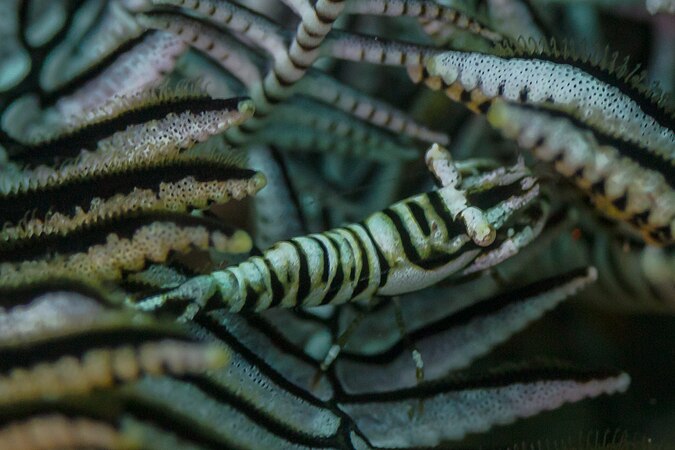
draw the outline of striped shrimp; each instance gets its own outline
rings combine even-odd
[[[426,164],[440,185],[438,189],[406,199],[368,217],[363,221],[321,233],[279,242],[259,256],[254,256],[236,266],[193,278],[176,289],[140,301],[134,305],[143,310],[157,309],[167,302],[179,300],[192,300],[204,310],[223,309],[232,311],[251,310],[259,311],[274,307],[312,306],[370,299],[375,295],[391,296],[425,288],[453,274],[470,273],[488,268],[511,256],[535,237],[541,229],[545,215],[540,211],[529,215],[527,223],[523,224],[521,215],[513,218],[539,195],[539,186],[520,161],[516,165],[462,179],[447,150],[435,144],[426,153]]]

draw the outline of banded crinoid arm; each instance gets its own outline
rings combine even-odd
[[[300,13],[301,20],[294,35],[290,46],[280,59],[276,59],[273,68],[268,73],[263,81],[262,88],[263,96],[266,100],[265,106],[271,106],[292,94],[290,87],[299,81],[305,74],[307,70],[316,60],[319,56],[319,48],[346,4],[344,0],[317,0],[314,4],[308,4]],[[266,112],[265,108],[262,112]]]
[[[320,0],[301,11],[301,21],[292,37],[290,46],[279,49],[276,44],[278,39],[266,39],[267,36],[275,36],[279,33],[278,28],[263,17],[225,1],[212,1],[156,0],[152,3],[159,5],[170,4],[194,10],[228,28],[246,34],[252,34],[250,28],[254,27],[260,31],[253,41],[262,43],[271,54],[273,59],[272,67],[259,85],[252,86],[250,93],[256,104],[256,116],[240,128],[230,130],[227,134],[229,142],[240,143],[246,141],[249,134],[262,128],[262,119],[279,103],[294,93],[292,88],[303,76],[319,55],[318,49],[344,6],[343,0]],[[273,45],[266,45],[269,40]]]
[[[320,55],[318,49],[344,7],[344,0],[319,0],[312,4],[307,4],[299,13],[301,19],[296,31],[292,36],[290,46],[280,51],[276,45],[267,46],[273,57],[273,65],[259,86],[251,93],[256,102],[257,112],[256,116],[263,117],[278,103],[292,94],[292,86],[303,77],[306,71]],[[200,1],[188,0],[153,0],[153,4],[177,6],[192,10],[236,32],[252,34],[250,29],[254,26],[258,35],[254,37],[254,41],[264,44],[268,41],[278,42],[278,28],[270,24],[268,20],[250,11],[224,0],[204,0]],[[256,120],[248,123],[246,128],[255,129],[261,126]],[[267,36],[275,36],[271,39],[263,39]],[[237,139],[236,135],[231,138]]]
[[[223,31],[202,21],[190,18],[178,13],[173,13],[148,11],[144,14],[137,16],[137,20],[145,27],[170,32],[190,46],[206,55],[223,69],[230,73],[246,87],[250,88],[262,82],[259,55],[247,49],[245,45]],[[278,51],[277,46],[281,49],[281,42],[273,47]]]
[[[405,112],[365,94],[335,79],[319,70],[310,68],[305,76],[294,88],[294,92],[303,94],[330,104],[363,120],[386,129],[428,142],[448,143],[448,139],[445,134],[429,129],[416,121]],[[249,88],[253,88],[261,79],[257,65],[253,63],[257,56],[249,51],[244,51],[242,43],[234,40],[221,31],[194,19],[179,14],[150,11],[137,19],[148,27],[172,32],[187,43],[205,54]]]
[[[501,131],[504,136],[516,140],[521,147],[532,150],[535,157],[551,164],[562,175],[590,196],[597,209],[610,217],[621,221],[638,230],[646,242],[661,245],[669,245],[675,242],[675,155],[669,156],[653,153],[638,145],[610,137],[572,119],[549,110],[524,105],[520,106],[498,101],[491,106],[487,116],[491,125]]]
[[[473,17],[458,9],[443,5],[435,1],[421,0],[347,0],[345,13],[352,14],[366,14],[390,16],[408,16],[417,18],[426,23],[433,21],[441,25],[448,25],[458,29],[467,31],[493,42],[498,42],[504,39],[501,35]]]
[[[175,154],[243,122],[252,116],[254,109],[252,101],[246,98],[214,99],[200,93],[166,89],[145,92],[129,97],[116,98],[90,114],[83,116],[80,122],[55,135],[32,142],[17,142],[9,147],[9,153],[14,161],[31,165],[61,161],[78,156],[86,163],[87,158],[99,158],[82,152],[82,150],[105,152],[108,158],[116,157],[125,160],[154,156],[160,153],[167,155]]]
[[[288,135],[292,135],[297,130],[297,134],[302,134],[304,129],[312,129],[318,131],[318,137],[325,136],[329,141],[332,136],[338,140],[344,139],[354,142],[355,146],[338,146],[334,148],[327,144],[320,145],[316,148],[305,146],[294,149],[290,146],[284,145],[284,138],[277,143],[277,136],[275,132],[263,129],[250,136],[249,141],[273,145],[277,144],[281,148],[289,152],[302,151],[342,154],[345,149],[351,155],[364,159],[385,162],[414,159],[418,152],[412,144],[407,144],[394,134],[368,124],[341,111],[305,97],[298,96],[276,107],[268,117],[275,122],[269,126],[275,131],[279,127],[285,127],[289,129]]]
[[[157,85],[161,83],[164,76],[174,68],[177,59],[184,53],[187,48],[186,43],[169,33],[152,31],[131,42],[135,45],[112,61],[105,59],[100,64],[111,64],[99,70],[95,67],[75,78],[73,83],[62,87],[52,95],[58,99],[54,106],[54,112],[62,117],[60,121],[67,123],[74,117],[81,116],[90,110],[99,108],[116,96],[120,97],[127,96]],[[76,86],[75,90],[68,95],[63,95],[68,91]]]
[[[276,306],[318,305],[370,298],[376,294],[393,295],[424,288],[468,267],[478,266],[484,268],[496,264],[508,254],[504,249],[512,247],[525,235],[524,243],[532,239],[532,229],[527,222],[518,232],[506,229],[508,224],[538,196],[539,186],[521,165],[510,170],[505,185],[492,177],[485,177],[491,184],[477,188],[474,201],[484,209],[473,206],[465,191],[459,189],[460,176],[447,151],[434,144],[427,153],[427,164],[442,186],[437,190],[407,199],[368,217],[362,222],[322,233],[279,243],[257,257],[253,257],[237,266],[195,278],[176,289],[141,301],[137,306],[142,309],[155,309],[173,300],[193,300],[206,309],[225,309],[236,311],[244,309],[261,310]]]
[[[340,30],[335,30],[327,36],[326,41],[321,50],[323,56],[358,62],[366,62],[381,65],[405,67],[415,67],[422,66],[431,58],[442,51],[438,48],[417,44],[384,39],[376,37],[347,32]]]
[[[66,235],[116,217],[142,212],[185,212],[227,202],[231,199],[239,200],[247,196],[255,195],[265,184],[265,178],[261,173],[242,168],[233,157],[216,155],[214,150],[185,154],[167,158],[142,159],[130,158],[117,164],[106,158],[80,160],[49,171],[47,176],[39,171],[23,175],[17,185],[7,186],[5,193],[0,194],[0,215],[5,223],[0,233],[0,250],[23,246],[21,241],[51,235]]]
[[[150,263],[164,263],[175,253],[187,253],[196,249],[212,249],[228,253],[248,253],[252,245],[250,237],[246,232],[232,229],[215,220],[174,213],[142,213],[109,218],[76,229],[66,234],[41,235],[21,240],[15,247],[0,250],[0,287],[15,287],[48,276],[84,276],[98,280],[120,281],[126,274],[142,270]]]
[[[395,17],[406,16],[422,19],[426,21],[436,20],[443,23],[452,24],[457,27],[478,34],[485,33],[485,39],[497,41],[501,39],[488,28],[481,24],[473,17],[461,10],[432,1],[422,0],[347,0],[344,12],[350,14],[389,16]],[[311,7],[311,3],[307,0],[281,0],[298,15]]]
[[[562,365],[529,366],[496,370],[481,377],[462,378],[457,377],[412,388],[382,393],[371,393],[349,396],[338,404],[340,409],[348,415],[367,439],[369,444],[378,447],[432,447],[448,440],[458,440],[470,433],[483,432],[497,425],[502,425],[571,403],[605,394],[624,392],[630,384],[630,377],[625,373],[612,370],[584,371]],[[415,426],[410,426],[412,410]]]
[[[246,141],[250,133],[263,128],[263,120],[277,104],[293,94],[293,87],[305,74],[319,56],[319,47],[344,6],[344,0],[319,0],[303,9],[300,22],[288,48],[284,47],[281,51],[275,46],[269,49],[273,59],[272,66],[264,77],[261,83],[251,87],[250,92],[256,104],[256,116],[241,127],[228,131],[227,135],[229,142],[238,143]],[[171,4],[195,10],[237,32],[237,27],[232,25],[240,20],[249,24],[240,31],[249,35],[249,28],[254,25],[260,29],[263,35],[274,35],[277,31],[275,25],[270,25],[267,19],[224,1],[214,1],[154,0],[155,4]],[[253,41],[266,42],[258,36]]]
[[[177,7],[192,11],[210,22],[228,30],[237,36],[244,37],[258,48],[262,49],[275,59],[281,56],[286,50],[286,39],[289,33],[282,27],[266,17],[244,6],[225,0],[206,0],[202,1],[186,0],[151,0],[152,5],[156,7]],[[153,17],[163,17],[149,10],[147,15],[141,15],[139,20],[143,25],[153,27],[158,25],[163,28],[169,25],[153,19]],[[188,25],[194,22],[187,22]]]
[[[299,83],[296,90],[304,94],[330,104],[360,119],[386,129],[395,133],[411,137],[425,142],[446,145],[449,141],[448,136],[444,133],[430,129],[412,118],[408,113],[377,99],[371,97],[341,82],[318,70],[309,70],[306,76]]]
[[[414,81],[423,81],[433,89],[443,89],[451,99],[465,103],[474,111],[486,113],[494,99],[500,98],[508,102],[549,108],[561,111],[591,126],[612,137],[633,143],[662,158],[672,160],[675,150],[675,114],[667,109],[663,102],[644,92],[646,88],[640,86],[635,76],[623,67],[617,67],[615,58],[595,64],[591,61],[569,58],[567,49],[548,53],[538,50],[519,50],[510,52],[513,56],[503,57],[478,53],[451,51],[429,56],[422,67],[412,68],[409,72]]]
[[[276,110],[272,107],[295,92],[305,93],[337,107],[361,119],[392,131],[427,141],[447,142],[447,137],[426,128],[401,111],[356,91],[317,71],[304,67],[302,73],[290,73],[299,70],[297,66],[291,72],[287,68],[289,57],[284,49],[280,50],[278,44],[270,45],[268,41],[270,36],[282,37],[284,31],[264,17],[226,2],[214,2],[215,11],[200,4],[198,10],[214,21],[237,33],[247,29],[244,24],[256,29],[260,28],[260,32],[249,36],[250,31],[246,31],[246,36],[270,53],[279,69],[269,73],[262,85],[254,85],[255,75],[242,80],[249,90],[257,105],[263,105],[264,110],[256,117],[261,120]],[[242,54],[223,33],[179,14],[149,12],[139,18],[146,26],[171,31],[191,45],[205,52],[223,67],[241,79],[242,67],[234,67],[230,59],[239,60]],[[234,143],[239,143],[261,137],[260,133],[273,136],[277,133],[266,133],[266,127],[261,127],[260,123],[248,121],[243,128],[228,131],[227,138]],[[302,8],[303,14],[311,14],[312,7]],[[278,87],[277,77],[282,77],[285,81]],[[298,83],[287,81],[302,76]],[[283,135],[290,135],[290,131],[286,130]],[[251,72],[244,67],[243,72]],[[311,76],[303,76],[308,71]]]
[[[308,116],[308,126],[303,126],[296,123],[271,123],[267,125],[253,135],[252,141],[273,145],[283,151],[291,153],[313,153],[336,154],[344,157],[351,156],[372,161],[391,161],[390,153],[396,155],[393,161],[408,160],[414,158],[414,150],[409,146],[402,145],[372,128],[364,128],[364,124],[350,121],[360,133],[361,137],[370,133],[374,139],[360,139],[359,136],[353,137],[344,132],[344,126],[339,130],[316,129],[311,126],[312,122],[324,125],[333,121],[328,118],[317,118],[313,120]],[[376,145],[381,143],[389,152]],[[335,118],[335,114],[330,114]]]
[[[577,185],[588,192],[597,207],[610,217],[623,220],[642,232],[643,237],[649,244],[666,245],[672,244],[675,227],[675,193],[673,189],[675,177],[675,159],[652,154],[642,148],[588,129],[582,124],[551,112],[497,103],[488,116],[490,122],[504,134],[514,138],[523,146],[534,149],[535,155],[544,160],[553,160],[557,170],[565,176],[574,178]]]

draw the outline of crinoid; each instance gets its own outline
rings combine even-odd
[[[543,12],[535,1],[329,0],[156,0],[74,1],[9,0],[0,4],[0,145],[4,151],[0,178],[0,449],[123,448],[190,449],[253,448],[476,448],[570,436],[570,423],[579,431],[627,424],[610,422],[621,396],[585,402],[531,418],[570,403],[627,390],[632,378],[623,370],[587,367],[631,363],[604,341],[626,341],[615,331],[632,320],[604,312],[570,306],[523,334],[519,333],[572,296],[612,308],[672,313],[675,308],[675,203],[673,110],[665,93],[646,85],[647,76],[667,82],[672,65],[657,44],[646,75],[610,51],[594,54],[564,38],[578,31],[578,5],[558,5]],[[602,26],[618,19],[589,4],[587,14]],[[513,437],[507,423],[546,424]],[[597,401],[606,412],[606,423],[591,415]],[[652,20],[657,37],[665,34],[661,16]],[[668,2],[648,2],[649,10],[669,10]],[[552,28],[559,16],[570,23]],[[598,445],[625,444],[613,438]]]

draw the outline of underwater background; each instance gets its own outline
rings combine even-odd
[[[675,448],[675,252],[675,137],[672,93],[675,86],[675,2],[668,0],[84,0],[1,0],[0,5],[0,255],[0,449],[107,448],[505,448],[516,449]],[[480,241],[484,221],[491,237]]]

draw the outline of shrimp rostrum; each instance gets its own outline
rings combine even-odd
[[[520,160],[513,166],[486,170],[480,169],[486,164],[467,162],[455,164],[447,150],[434,143],[426,154],[426,163],[439,187],[431,191],[405,199],[369,216],[365,220],[328,231],[278,242],[258,256],[254,256],[235,266],[193,278],[173,290],[142,300],[134,305],[147,311],[157,309],[170,302],[193,301],[193,310],[261,311],[273,307],[313,306],[369,299],[376,295],[391,296],[422,289],[448,277],[477,272],[491,267],[516,253],[540,232],[545,220],[546,203],[539,197],[539,184]]]

